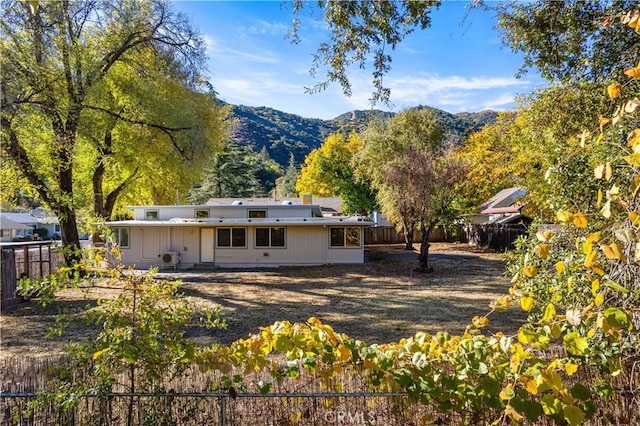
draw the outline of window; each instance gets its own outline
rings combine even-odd
[[[198,219],[209,218],[209,210],[196,210],[195,213],[195,217]]]
[[[230,247],[234,248],[241,247],[246,247],[246,228],[217,228],[217,247]]]
[[[255,228],[255,243],[256,247],[285,247],[285,228],[281,227],[274,227],[270,228]]]
[[[158,210],[146,210],[145,213],[145,220],[158,220]]]
[[[54,227],[54,232],[59,233],[61,232],[61,228],[59,224],[55,224]]]
[[[113,236],[116,243],[120,248],[128,248],[129,246],[129,228],[113,228],[112,231]]]
[[[361,227],[331,227],[330,230],[330,247],[341,247],[354,248],[361,247]]]
[[[267,213],[266,210],[249,210],[248,213],[248,217],[251,218],[265,218],[267,217]]]

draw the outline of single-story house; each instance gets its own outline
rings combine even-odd
[[[364,262],[364,228],[372,224],[359,216],[324,216],[319,205],[285,203],[281,204],[254,204],[238,201],[223,205],[195,205],[129,206],[135,215],[132,220],[106,222],[122,252],[122,263],[138,268],[161,267],[185,269],[198,265],[225,267],[270,267],[290,265],[314,265]]]
[[[33,228],[29,226],[14,221],[2,215],[0,218],[0,242],[11,242],[17,239],[21,239],[26,237],[28,232],[32,232]]]
[[[2,213],[3,218],[24,225],[29,228],[18,234],[16,238],[31,238],[36,229],[46,229],[46,235],[39,235],[45,239],[59,239],[60,237],[61,231],[59,222],[56,216],[45,210],[37,208],[28,212],[8,213]]]
[[[470,215],[469,220],[471,224],[501,224],[530,223],[531,219],[522,214],[522,209],[525,205],[520,201],[526,194],[526,189],[516,187],[512,187],[500,191],[489,200],[479,206],[479,213]]]

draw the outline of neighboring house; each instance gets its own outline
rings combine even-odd
[[[27,233],[32,231],[33,228],[23,224],[14,221],[8,218],[1,214],[0,219],[0,242],[11,242],[17,239],[24,239],[27,235]]]
[[[200,264],[223,267],[269,267],[291,265],[314,265],[364,262],[363,228],[372,224],[360,217],[324,216],[321,207],[316,204],[252,204],[247,201],[236,200],[224,205],[212,204],[192,206],[136,206],[126,207],[134,212],[134,220],[106,222],[122,252],[122,263],[140,268],[147,268],[155,266],[185,269]]]
[[[61,234],[60,230],[60,226],[56,216],[42,209],[34,209],[27,213],[2,213],[3,217],[17,223],[27,226],[29,229],[19,234],[17,238],[32,238],[35,229],[46,229],[46,235],[40,235],[46,239],[59,239]]]
[[[522,214],[522,209],[525,205],[521,203],[521,198],[526,194],[526,190],[518,187],[514,187],[505,189],[499,192],[489,200],[479,207],[479,213],[470,215],[470,222],[473,224],[499,224],[530,223],[531,219]]]

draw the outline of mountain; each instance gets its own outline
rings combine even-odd
[[[330,120],[307,118],[266,107],[254,107],[239,105],[232,105],[233,120],[231,136],[239,145],[250,146],[256,153],[265,150],[271,158],[286,168],[292,154],[296,164],[301,164],[308,153],[321,145],[329,134],[338,132],[349,133],[353,130],[362,131],[372,119],[387,119],[395,114],[378,110],[357,110],[346,113]],[[448,141],[455,144],[462,142],[468,135],[495,121],[498,113],[494,111],[486,111],[475,113],[463,113],[453,114],[427,106],[419,106],[415,108],[433,110],[446,130]]]

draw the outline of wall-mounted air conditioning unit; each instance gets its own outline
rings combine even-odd
[[[173,267],[175,271],[177,265],[180,261],[180,256],[178,252],[166,252],[162,254],[162,265],[165,267]]]

